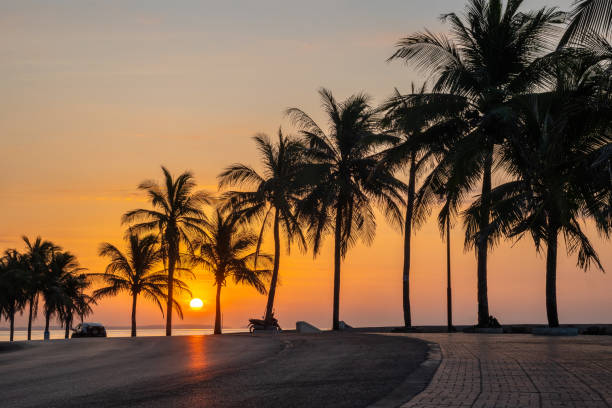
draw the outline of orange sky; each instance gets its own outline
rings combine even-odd
[[[126,210],[146,205],[135,188],[141,180],[160,177],[160,163],[177,173],[190,168],[203,188],[214,189],[218,172],[231,162],[257,163],[256,151],[250,137],[259,131],[273,134],[283,121],[282,110],[297,105],[321,120],[316,88],[326,85],[341,99],[363,89],[381,101],[397,86],[402,90],[423,78],[400,64],[385,64],[397,38],[426,26],[439,31],[438,14],[458,9],[459,2],[448,0],[407,2],[388,0],[373,5],[367,1],[298,4],[270,1],[255,7],[248,2],[225,5],[189,2],[170,8],[166,2],[108,2],[83,5],[76,1],[63,1],[54,6],[28,1],[0,5],[0,136],[2,143],[0,167],[0,248],[20,246],[20,235],[41,235],[76,253],[84,267],[100,272],[105,264],[96,254],[98,245],[105,240],[120,245],[123,232],[118,219]],[[376,242],[369,248],[360,245],[351,250],[342,268],[341,318],[354,325],[401,324],[401,290],[402,236],[380,219]],[[515,245],[503,243],[491,255],[489,265],[490,309],[502,323],[545,322],[543,257],[536,256],[532,243],[527,240]],[[332,295],[332,249],[329,243],[315,261],[310,254],[283,255],[276,311],[283,326],[293,326],[296,320],[306,320],[323,327],[330,327]],[[445,320],[445,251],[433,218],[415,234],[412,276],[414,324],[443,324]],[[612,278],[594,269],[586,273],[575,268],[575,257],[559,259],[558,297],[561,322],[612,323]],[[453,234],[454,311],[457,325],[475,322],[475,256],[462,250],[463,233],[457,227]],[[266,299],[250,289],[228,286],[223,292],[225,326],[244,326],[248,318],[262,315]],[[209,278],[201,272],[191,286],[194,294],[206,301],[203,311],[186,313],[184,324],[212,324],[213,289]],[[121,297],[101,302],[90,319],[112,325],[129,324],[129,301]],[[163,324],[163,319],[154,306],[143,301],[139,305],[139,324]],[[607,270],[612,268],[611,244],[590,233]],[[540,7],[544,1],[526,1],[527,7]],[[570,0],[556,3],[567,8]]]

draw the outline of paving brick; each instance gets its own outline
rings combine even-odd
[[[425,390],[406,403],[403,408],[461,407],[496,408],[522,408],[575,407],[612,408],[612,336],[582,336],[567,338],[540,337],[528,335],[499,335],[454,333],[450,334],[396,334],[420,338],[441,345],[442,360],[431,382]]]

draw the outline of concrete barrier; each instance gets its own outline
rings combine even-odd
[[[570,327],[553,327],[555,328],[547,327],[532,328],[532,334],[536,335],[553,336],[577,336],[579,333],[578,328]]]
[[[502,327],[496,328],[487,328],[470,326],[461,330],[465,333],[470,333],[489,334],[501,334],[504,332]]]
[[[349,325],[345,322],[343,321],[339,321],[339,329],[342,330],[348,330],[353,328],[353,327]]]
[[[304,321],[299,321],[297,322],[296,323],[296,331],[299,333],[317,333],[321,331],[321,330],[314,326]]]
[[[503,332],[503,328],[501,327],[497,328],[475,328],[474,332],[476,333],[495,334],[502,334]]]

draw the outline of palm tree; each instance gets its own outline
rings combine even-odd
[[[231,185],[250,186],[253,190],[245,191],[231,191],[225,194],[232,207],[241,211],[243,219],[247,221],[254,219],[260,220],[261,224],[256,253],[259,252],[272,213],[272,218],[274,245],[274,261],[264,320],[270,323],[273,317],[273,309],[279,273],[280,262],[281,228],[287,244],[287,253],[295,237],[303,250],[307,246],[295,211],[303,187],[300,183],[300,176],[303,169],[303,147],[298,140],[283,135],[279,128],[277,143],[273,144],[266,135],[260,134],[254,137],[265,169],[261,175],[251,167],[241,164],[234,164],[226,168],[219,176],[219,188]]]
[[[45,320],[45,340],[49,339],[49,330],[50,320],[53,315],[58,315],[61,319],[67,297],[67,283],[75,277],[81,276],[85,269],[80,267],[76,258],[71,252],[63,252],[58,249],[52,253],[48,269],[43,277],[41,291],[44,301],[44,305],[43,309]]]
[[[453,332],[457,330],[453,327],[452,298],[451,255],[451,219],[456,216],[463,199],[463,194],[448,187],[448,179],[444,177],[438,178],[444,172],[439,170],[448,164],[447,157],[451,155],[453,146],[456,140],[462,136],[469,127],[471,111],[466,111],[464,115],[456,116],[450,121],[443,124],[443,128],[447,129],[447,133],[442,132],[442,138],[433,143],[436,148],[437,163],[432,172],[425,178],[417,195],[417,207],[424,208],[430,207],[436,196],[443,205],[438,215],[438,225],[442,238],[446,240],[446,251],[447,307],[447,332]]]
[[[27,236],[23,236],[22,238],[26,246],[26,251],[24,255],[28,266],[29,274],[29,280],[27,288],[28,294],[28,324],[27,339],[31,340],[32,319],[36,317],[38,310],[38,303],[40,290],[43,278],[48,269],[48,265],[50,261],[51,254],[59,248],[49,241],[43,241],[41,237],[37,237],[32,243]]]
[[[322,105],[329,122],[329,133],[325,132],[308,114],[297,108],[288,109],[287,114],[299,128],[307,149],[305,153],[310,163],[304,170],[312,174],[312,184],[300,206],[301,215],[306,221],[315,256],[319,252],[323,238],[329,231],[334,230],[334,277],[333,330],[339,330],[339,310],[341,261],[358,238],[370,245],[375,237],[376,224],[372,200],[379,204],[389,221],[398,226],[402,223],[401,205],[403,201],[401,194],[405,187],[404,183],[396,179],[386,166],[379,166],[378,148],[390,144],[395,138],[377,131],[378,119],[375,111],[369,106],[369,97],[363,94],[354,95],[339,104],[328,89],[321,89],[319,93],[322,100]]]
[[[450,234],[451,230],[450,223],[450,217],[447,217],[446,220],[445,237],[446,235],[446,250],[447,272],[447,331],[450,332],[454,331],[453,321],[452,314],[452,298],[451,275],[451,243]]]
[[[438,188],[438,195],[444,204],[438,216],[438,225],[441,233],[442,239],[446,239],[446,268],[447,290],[447,332],[455,332],[456,330],[453,324],[452,299],[451,255],[451,219],[457,215],[458,208],[461,202],[456,199],[459,197],[455,197],[450,194],[444,189]],[[426,189],[431,187],[431,185],[423,187]],[[446,152],[447,156],[450,152]]]
[[[474,189],[480,179],[482,210],[479,216],[477,234],[466,237],[466,247],[476,247],[478,284],[478,325],[486,327],[489,323],[489,313],[487,289],[487,258],[489,247],[493,242],[489,236],[492,178],[493,169],[496,163],[495,147],[503,143],[507,132],[499,126],[500,115],[499,108],[513,95],[539,83],[543,62],[538,58],[546,53],[557,24],[563,22],[563,14],[552,8],[543,8],[534,12],[519,12],[523,0],[508,0],[504,8],[502,0],[469,0],[463,19],[455,13],[443,15],[442,19],[451,24],[451,37],[434,34],[428,31],[411,35],[399,41],[397,50],[389,59],[402,59],[431,74],[434,81],[433,92],[442,110],[446,104],[442,96],[447,96],[451,102],[463,97],[466,105],[478,115],[478,123],[452,148],[453,152],[438,169],[448,181],[447,186],[456,197]]]
[[[212,222],[206,228],[205,232],[195,244],[192,256],[192,262],[203,267],[207,271],[213,274],[216,287],[216,308],[214,334],[222,334],[221,317],[221,290],[230,278],[236,284],[244,284],[254,287],[259,293],[266,294],[264,279],[271,273],[269,269],[256,269],[254,265],[256,254],[255,250],[258,240],[257,236],[241,228],[239,224],[239,214],[216,208]],[[270,260],[270,256],[260,254],[259,257],[267,264]]]
[[[431,200],[426,200],[420,190],[418,195],[416,189],[418,177],[433,163],[439,160],[440,154],[447,154],[448,150],[444,148],[444,144],[448,144],[451,139],[447,134],[456,135],[462,127],[454,118],[446,119],[450,114],[449,110],[442,112],[430,109],[432,105],[425,98],[425,84],[418,91],[413,84],[411,94],[402,96],[396,88],[395,95],[379,108],[386,113],[381,122],[382,127],[399,134],[398,142],[384,152],[380,163],[393,171],[407,167],[409,176],[406,201],[406,211],[404,219],[404,260],[402,274],[404,322],[406,328],[411,327],[410,288],[410,267],[412,227],[418,227],[428,214],[431,207]],[[459,100],[459,106],[451,105],[449,109],[462,111],[465,107],[463,101]]]
[[[15,250],[6,250],[0,260],[0,315],[3,315],[10,323],[10,341],[14,341],[14,332],[15,314],[23,309],[27,300],[27,294],[25,289],[28,278],[27,273],[27,267],[25,264],[23,256]]]
[[[457,330],[453,327],[452,309],[452,290],[451,267],[451,218],[457,215],[458,210],[461,203],[462,195],[455,195],[456,191],[447,188],[447,180],[444,179],[440,180],[435,177],[438,173],[439,166],[444,166],[446,157],[451,154],[452,143],[437,151],[439,165],[425,179],[417,195],[417,207],[430,207],[433,197],[437,196],[439,201],[443,204],[438,216],[438,224],[442,238],[446,240],[446,251],[447,307],[447,332],[453,332]],[[452,132],[466,127],[469,121],[466,117],[454,122],[458,125]],[[461,135],[460,131],[455,134]]]
[[[570,23],[560,42],[560,47],[576,41],[582,42],[594,33],[598,33],[604,36],[608,34],[612,27],[612,0],[574,0],[574,8],[570,14]]]
[[[93,312],[91,305],[95,304],[95,299],[91,296],[83,292],[91,286],[90,275],[82,274],[79,275],[71,275],[67,276],[63,283],[63,303],[59,311],[59,316],[65,327],[65,338],[68,339],[75,313],[82,318]]]
[[[560,233],[564,236],[568,253],[578,252],[578,266],[586,270],[592,261],[599,269],[603,269],[596,252],[580,226],[583,217],[592,217],[604,235],[608,236],[611,229],[612,178],[610,171],[610,147],[612,143],[612,113],[610,88],[602,94],[596,76],[602,56],[586,55],[581,52],[564,54],[551,69],[554,74],[555,88],[548,92],[516,96],[509,104],[515,115],[509,119],[515,127],[504,151],[504,161],[508,162],[517,178],[495,188],[490,194],[494,203],[491,229],[494,236],[502,235],[521,238],[527,233],[531,235],[538,251],[546,245],[546,306],[549,327],[559,327],[556,293],[557,248]],[[467,220],[473,226],[481,205],[481,200],[477,200],[467,212]],[[597,163],[605,152],[608,156],[607,163]]]
[[[210,204],[211,198],[205,191],[194,191],[196,185],[193,176],[190,172],[185,172],[174,179],[168,170],[162,166],[165,182],[161,185],[154,181],[146,181],[140,184],[138,188],[146,192],[153,209],[137,209],[125,213],[122,219],[123,224],[136,223],[130,228],[134,233],[158,231],[162,245],[162,253],[168,272],[168,289],[166,319],[166,335],[170,336],[172,332],[172,311],[174,303],[173,290],[175,286],[173,283],[175,270],[180,261],[180,243],[190,245],[192,236],[203,233],[203,229],[206,225],[206,218],[201,207]]]
[[[111,262],[107,265],[104,273],[94,275],[102,280],[107,285],[96,290],[93,295],[94,299],[98,299],[110,296],[115,296],[119,293],[125,292],[132,296],[131,321],[131,337],[137,336],[136,319],[137,297],[141,295],[158,305],[163,316],[162,301],[167,301],[169,289],[168,284],[168,275],[163,271],[154,270],[162,261],[162,253],[157,247],[158,238],[154,235],[147,235],[142,238],[130,231],[128,238],[128,248],[126,254],[122,253],[118,248],[109,243],[104,243],[100,246],[99,255],[110,258]],[[185,283],[179,279],[173,278],[172,284],[176,290],[186,292],[191,295]],[[183,315],[180,304],[173,299],[173,305],[182,319]]]

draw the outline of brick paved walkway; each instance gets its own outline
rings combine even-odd
[[[612,336],[542,337],[527,335],[493,335],[456,333],[458,334],[412,334],[408,335],[439,344],[442,352],[442,360],[431,382],[426,389],[401,407],[405,408],[462,407],[494,408],[567,407],[593,407],[612,408]]]

